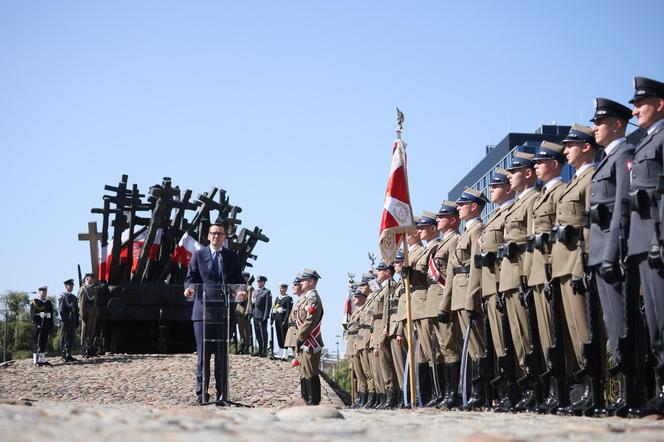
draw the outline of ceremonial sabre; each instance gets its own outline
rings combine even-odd
[[[463,405],[467,406],[468,402],[467,393],[467,371],[468,353],[468,349],[470,337],[471,332],[472,320],[469,320],[465,333],[464,337],[462,353],[461,366],[461,374],[460,387],[462,391],[462,397]]]

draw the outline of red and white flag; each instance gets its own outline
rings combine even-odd
[[[406,145],[399,137],[393,144],[391,167],[385,197],[384,208],[380,228],[380,249],[384,261],[391,264],[399,248],[404,233],[412,229],[414,224],[408,186],[407,171]]]
[[[193,238],[186,232],[185,232],[172,254],[170,259],[175,262],[183,266],[188,266],[190,260],[193,253],[203,248],[202,244],[201,244]]]
[[[428,266],[428,276],[440,286],[444,288],[446,280],[444,272],[441,272],[435,262],[433,254],[429,259]]]

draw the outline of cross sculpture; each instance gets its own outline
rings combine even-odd
[[[98,263],[99,255],[98,244],[102,237],[100,233],[97,230],[97,221],[88,223],[88,233],[78,233],[78,241],[89,241],[91,269],[91,272],[95,274],[95,278],[98,278]]]

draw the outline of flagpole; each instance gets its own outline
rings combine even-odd
[[[411,303],[410,278],[409,274],[407,273],[404,281],[406,301],[407,319],[407,327],[406,327],[409,363],[410,401],[411,408],[415,408],[416,404],[416,395],[414,354],[413,335],[413,325]],[[409,260],[408,245],[406,237],[407,236],[404,232],[403,236],[404,262],[408,266],[410,265]]]
[[[410,401],[411,408],[416,408],[416,402],[415,368],[414,353],[414,349],[413,340],[414,336],[411,303],[410,276],[407,271],[404,282],[406,299],[407,321],[406,327],[409,363]],[[404,116],[402,112],[397,107],[397,128],[396,133],[398,141],[402,139]],[[409,258],[409,247],[407,241],[407,235],[405,231],[402,235],[404,259],[404,264],[410,267]],[[405,179],[407,193],[409,194],[407,175],[406,174]],[[406,167],[405,172],[407,174],[407,169]],[[410,197],[408,195],[409,202]]]

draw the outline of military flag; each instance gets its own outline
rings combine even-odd
[[[401,138],[401,124],[403,120],[403,114],[397,109],[399,124],[399,129],[397,133],[397,138],[393,145],[391,166],[385,196],[384,207],[380,227],[380,249],[384,261],[391,264],[400,246],[404,233],[413,227],[413,218],[408,186],[407,173],[406,145]]]

